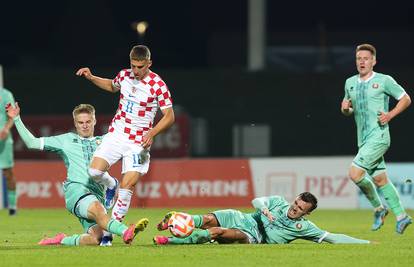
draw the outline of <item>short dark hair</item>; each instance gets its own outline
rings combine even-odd
[[[317,208],[318,201],[317,199],[312,193],[308,192],[303,192],[298,195],[298,198],[305,202],[310,203],[312,205],[308,212],[312,212],[313,210]]]
[[[371,52],[371,53],[375,59],[376,55],[376,49],[373,45],[369,44],[360,44],[362,45],[358,45],[356,49],[356,52],[361,51],[367,51]]]
[[[146,60],[150,60],[151,58],[151,53],[148,47],[144,45],[137,45],[133,47],[130,52],[130,59],[133,60],[141,61]]]

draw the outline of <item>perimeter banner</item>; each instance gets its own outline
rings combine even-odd
[[[136,187],[131,207],[229,207],[245,207],[250,205],[250,201],[254,198],[251,176],[248,160],[225,159],[221,160],[152,160],[149,173],[143,177]],[[66,176],[65,165],[60,161],[17,161],[15,167],[15,172],[17,180],[18,204],[20,208],[45,207],[64,207],[64,200],[62,184]],[[121,169],[120,163],[112,167],[111,174],[119,178]]]

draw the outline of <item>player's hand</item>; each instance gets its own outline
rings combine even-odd
[[[345,112],[349,112],[350,108],[352,108],[352,104],[351,100],[343,100],[341,104],[342,111],[343,109]]]
[[[273,222],[275,220],[273,216],[270,211],[266,208],[262,210],[263,215],[264,215],[268,218],[270,222]]]
[[[5,108],[8,116],[9,118],[13,119],[18,116],[19,116],[20,112],[20,108],[17,101],[16,103],[15,101],[15,106],[11,105],[11,103],[8,103]]]
[[[84,76],[86,79],[91,80],[93,76],[89,68],[85,67],[84,68],[80,68],[76,73],[77,76]]]
[[[381,125],[385,125],[385,124],[389,123],[389,122],[391,119],[391,117],[388,112],[386,113],[381,111],[381,112],[378,113],[378,121],[379,121]]]
[[[143,136],[143,139],[142,146],[144,149],[148,149],[153,143],[153,137],[151,133],[152,132],[148,132],[147,134]]]

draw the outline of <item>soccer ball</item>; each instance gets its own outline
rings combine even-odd
[[[168,227],[172,235],[181,238],[189,236],[193,231],[195,227],[194,221],[191,215],[182,212],[178,212],[173,214],[170,218],[168,222]]]

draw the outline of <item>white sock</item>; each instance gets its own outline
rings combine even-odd
[[[102,177],[101,182],[104,185],[108,188],[113,189],[116,185],[115,178],[111,176],[110,176],[108,172],[105,172]]]
[[[130,205],[131,199],[133,193],[131,190],[125,189],[120,188],[118,192],[118,197],[116,202],[112,210],[112,218],[122,222],[126,215],[128,211]]]

